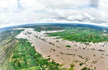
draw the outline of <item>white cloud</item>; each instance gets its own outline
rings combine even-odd
[[[99,3],[95,3],[99,6],[95,7],[89,7],[90,3],[91,3],[90,0],[1,0],[1,11],[0,15],[1,13],[0,22],[0,27],[10,26],[13,25],[30,23],[47,22],[77,22],[75,21],[79,22],[92,23],[108,25],[108,13],[107,15],[108,9],[108,1],[106,0],[99,0]]]
[[[89,0],[40,0],[42,4],[46,6],[46,8],[53,8],[51,9],[55,8],[53,9],[60,8],[71,8],[79,6],[88,5],[89,4]]]

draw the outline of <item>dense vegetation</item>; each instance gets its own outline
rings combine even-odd
[[[43,31],[47,31],[58,30],[62,30],[64,28],[60,26],[62,25],[60,24],[61,25],[57,24],[39,24],[35,25],[34,23],[34,25],[32,24],[30,25],[17,26],[19,27],[17,28],[21,27],[19,28],[34,28],[36,32],[37,30],[38,32]]]
[[[64,27],[65,31],[62,32],[58,32],[49,34],[49,36],[61,36],[58,38],[61,38],[72,41],[81,42],[93,42],[94,43],[99,42],[108,41],[108,36],[107,35],[108,33],[107,32],[103,32],[103,29],[101,28],[94,28],[84,27],[74,26],[76,27],[70,26],[66,27]],[[105,33],[106,35],[107,36],[104,35]]]
[[[17,41],[18,42],[16,38],[13,36],[19,33],[21,31],[17,30],[19,31],[10,30],[6,30],[8,31],[4,31],[0,33],[0,69],[3,70],[14,70],[14,69],[9,60],[9,59],[11,55],[14,51],[13,51],[16,47],[18,45]]]
[[[42,26],[41,27],[37,27],[36,26],[35,31],[41,32],[39,31],[47,31],[58,30],[62,30],[64,28],[57,26],[58,27],[50,26],[46,26],[48,27]]]
[[[13,37],[20,33],[22,31],[23,31],[23,29],[21,30],[7,30],[0,33],[0,42],[2,42],[4,40],[8,39],[9,37]]]
[[[45,69],[50,70],[61,70],[61,68],[60,68],[58,63],[56,63],[52,60],[53,61],[49,62],[50,58],[48,59],[44,59],[42,56],[42,55],[35,51],[34,47],[31,47],[31,44],[29,42],[25,42],[28,40],[20,39],[17,47],[14,51],[13,55],[12,53],[11,62],[12,64],[15,69],[16,70],[20,70],[18,69],[23,70],[47,70]]]

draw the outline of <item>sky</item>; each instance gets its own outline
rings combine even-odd
[[[1,28],[9,26],[25,24],[36,23],[77,23],[92,24],[104,26],[108,26],[108,0],[0,0],[0,28]]]

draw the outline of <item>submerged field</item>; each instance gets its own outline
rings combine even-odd
[[[0,68],[2,70],[107,70],[108,66],[108,29],[106,28],[94,26],[84,25],[75,25],[56,24],[52,25],[39,25],[21,26],[5,31],[0,34],[0,65],[1,63]]]

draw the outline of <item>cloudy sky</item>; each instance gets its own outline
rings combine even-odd
[[[24,24],[35,23],[57,23],[55,22],[64,23],[85,23],[94,24],[98,25],[97,24],[105,26],[107,25],[108,27],[108,0],[0,0],[1,1],[0,8],[0,28],[8,26]]]

